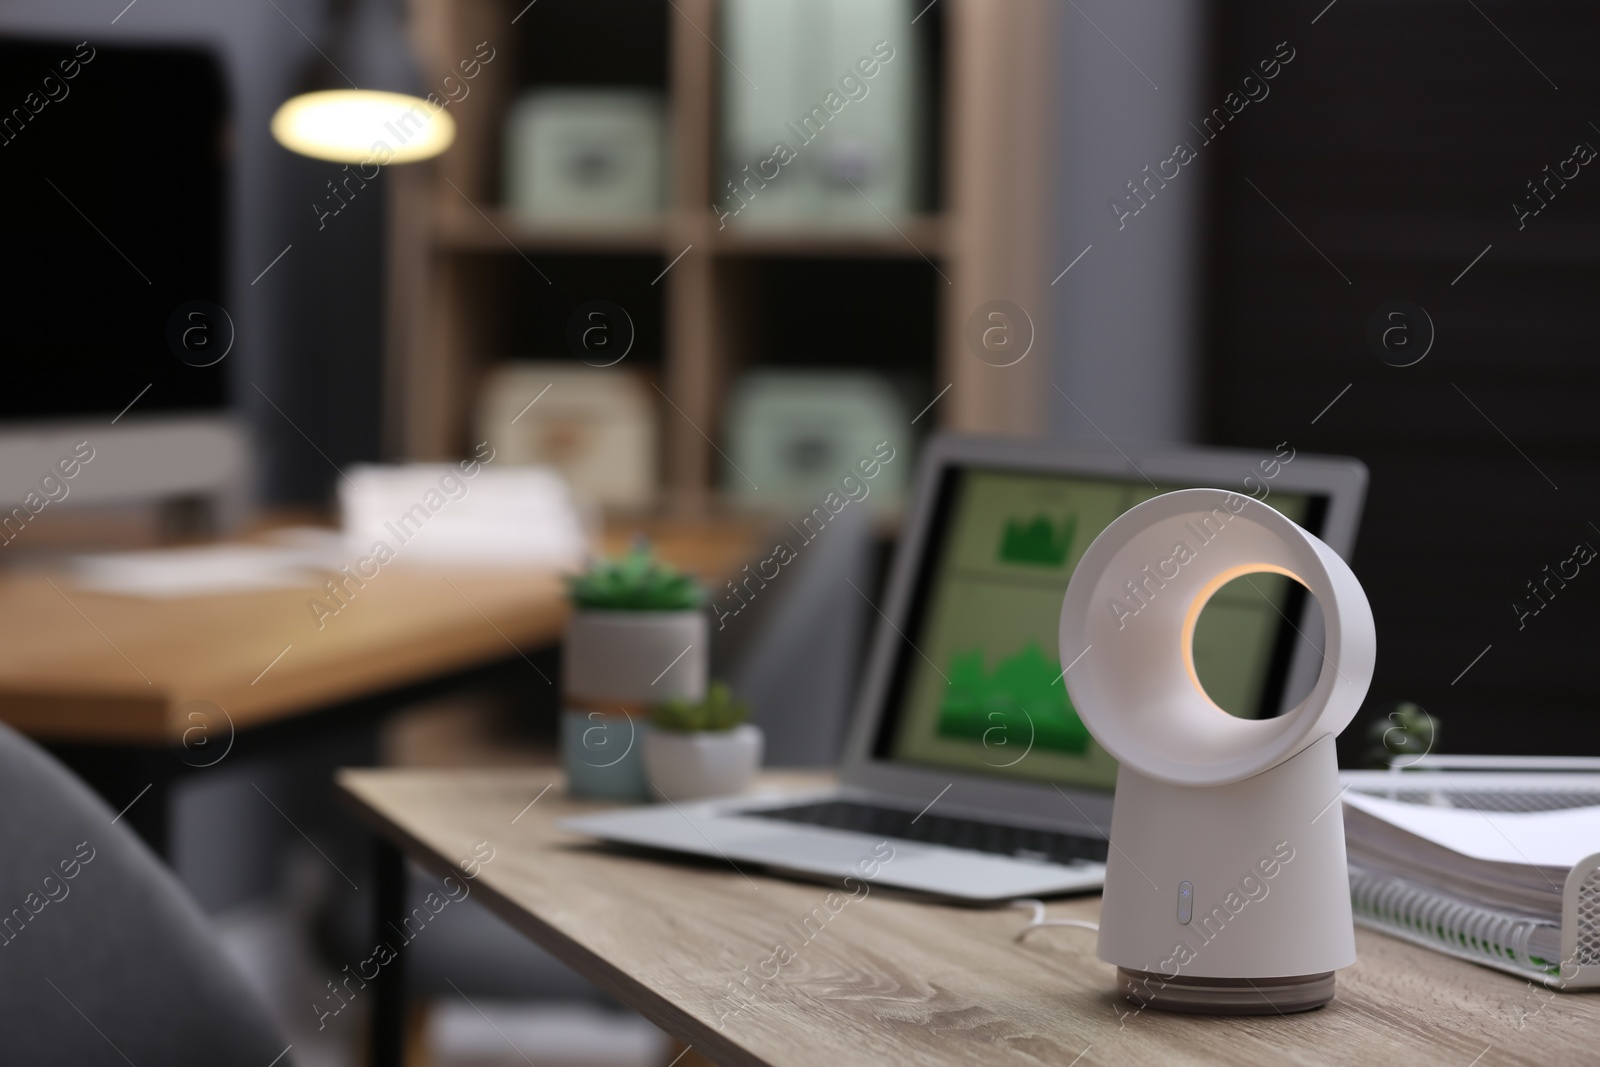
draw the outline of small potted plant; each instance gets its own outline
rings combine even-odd
[[[1364,761],[1370,767],[1385,769],[1393,767],[1410,767],[1418,762],[1436,747],[1440,732],[1440,721],[1414,702],[1404,701],[1394,706],[1385,717],[1377,719],[1369,724],[1367,735],[1369,745]]]
[[[764,738],[760,728],[747,722],[748,707],[735,699],[725,682],[712,684],[702,700],[671,700],[655,707],[650,718],[653,729],[644,737],[644,763],[653,791],[661,798],[675,801],[738,793],[748,788],[761,764]]]
[[[563,650],[562,753],[570,790],[575,795],[640,801],[650,796],[642,762],[648,708],[667,701],[700,701],[705,697],[709,639],[702,587],[691,577],[659,561],[642,541],[621,558],[599,560],[568,581],[573,610],[567,625]]]

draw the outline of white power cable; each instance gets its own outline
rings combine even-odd
[[[1039,899],[1019,899],[1011,902],[1011,907],[1030,908],[1033,914],[1029,922],[1018,933],[1015,939],[1020,944],[1031,930],[1046,926],[1055,926],[1076,927],[1098,931],[1099,924],[1088,920],[1072,919],[1046,919],[1046,905]]]

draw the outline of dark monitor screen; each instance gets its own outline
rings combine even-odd
[[[66,41],[0,39],[0,203],[6,204],[5,255],[0,258],[0,303],[6,388],[0,390],[0,420],[38,420],[117,414],[145,389],[134,414],[222,408],[227,395],[225,348],[232,340],[232,326],[224,311],[224,239],[228,145],[228,100],[222,69],[209,52],[189,47],[114,47]]]

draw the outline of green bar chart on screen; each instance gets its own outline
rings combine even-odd
[[[1060,668],[1054,657],[1047,656],[1037,644],[1029,643],[1019,653],[997,660],[992,671],[986,667],[984,651],[978,649],[956,654],[950,662],[948,687],[940,704],[937,731],[940,736],[985,741],[1031,738],[1037,748],[1081,755],[1088,750],[1091,737],[1072,707],[1064,686],[1059,682]]]

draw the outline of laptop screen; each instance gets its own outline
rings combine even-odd
[[[1062,600],[1074,567],[1098,534],[1124,511],[1151,497],[1186,486],[1014,470],[951,466],[943,472],[907,620],[874,753],[879,760],[1081,787],[1111,789],[1117,764],[1090,736],[1071,704],[1062,676],[1057,637]],[[1262,718],[1279,713],[1290,660],[1306,595],[1303,587],[1279,575],[1257,574],[1240,591],[1226,586],[1215,595],[1197,627],[1194,642],[1195,667],[1213,700],[1236,714]],[[1316,534],[1327,506],[1325,496],[1273,491],[1270,503],[1285,515]]]

